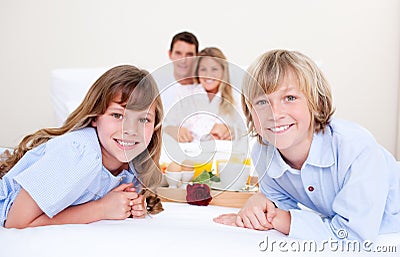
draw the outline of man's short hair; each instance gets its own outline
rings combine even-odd
[[[178,41],[183,41],[189,44],[191,44],[195,45],[196,50],[196,54],[198,53],[199,45],[199,43],[195,35],[189,32],[185,31],[177,34],[173,37],[170,47],[170,51],[172,51],[174,43]]]

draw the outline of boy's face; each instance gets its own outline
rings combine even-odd
[[[308,151],[311,144],[313,134],[311,116],[306,97],[299,89],[299,83],[296,77],[290,72],[283,80],[276,91],[267,95],[261,95],[253,99],[252,103],[253,107],[251,113],[255,128],[257,132],[261,137],[274,145],[285,157],[289,158],[295,154],[300,154],[304,155],[304,151]]]
[[[177,79],[181,79],[193,76],[192,75],[193,69],[193,62],[196,55],[196,47],[194,44],[190,44],[184,41],[176,41],[173,46],[172,50],[169,51],[169,57],[172,62],[173,60],[174,70],[174,74]]]

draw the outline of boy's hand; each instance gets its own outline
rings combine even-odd
[[[236,223],[236,221],[238,214],[234,213],[229,213],[231,214],[223,214],[213,219],[214,222],[226,225],[233,226],[237,226]]]
[[[276,208],[273,202],[266,198],[265,195],[260,192],[250,198],[249,199],[244,206],[239,212],[236,219],[236,225],[240,227],[249,228],[257,230],[268,230],[274,228],[272,222],[276,215]]]

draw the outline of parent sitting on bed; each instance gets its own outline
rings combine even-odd
[[[180,101],[176,103],[166,115],[165,122],[165,132],[179,142],[191,142],[194,140],[199,140],[205,135],[211,135],[214,139],[221,140],[233,140],[236,134],[245,131],[244,119],[242,119],[240,114],[241,110],[238,104],[239,95],[234,89],[230,82],[229,75],[229,67],[225,56],[220,49],[213,47],[209,47],[200,51],[196,58],[195,77],[197,84],[186,86],[185,95],[180,97]]]

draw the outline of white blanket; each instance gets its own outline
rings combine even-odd
[[[292,248],[297,245],[297,241],[288,238],[275,230],[267,231],[256,231],[213,223],[212,218],[224,213],[237,212],[238,209],[215,206],[193,206],[181,203],[164,203],[165,212],[143,219],[128,219],[120,221],[98,221],[90,224],[47,226],[19,230],[0,228],[0,256],[8,257],[15,256],[61,257],[66,256],[70,257],[81,256],[105,256],[109,257],[126,256],[179,256],[192,257],[197,256],[208,257],[241,256],[245,257],[260,256],[322,256],[341,256],[345,255],[352,256],[377,256],[371,253],[335,252],[327,249],[323,252],[307,251],[294,252]],[[400,234],[391,234],[380,238],[379,243],[383,245],[397,245],[397,254],[392,252],[389,256],[397,256],[400,251]],[[265,251],[267,238],[269,247]],[[278,243],[286,245],[279,248]]]

